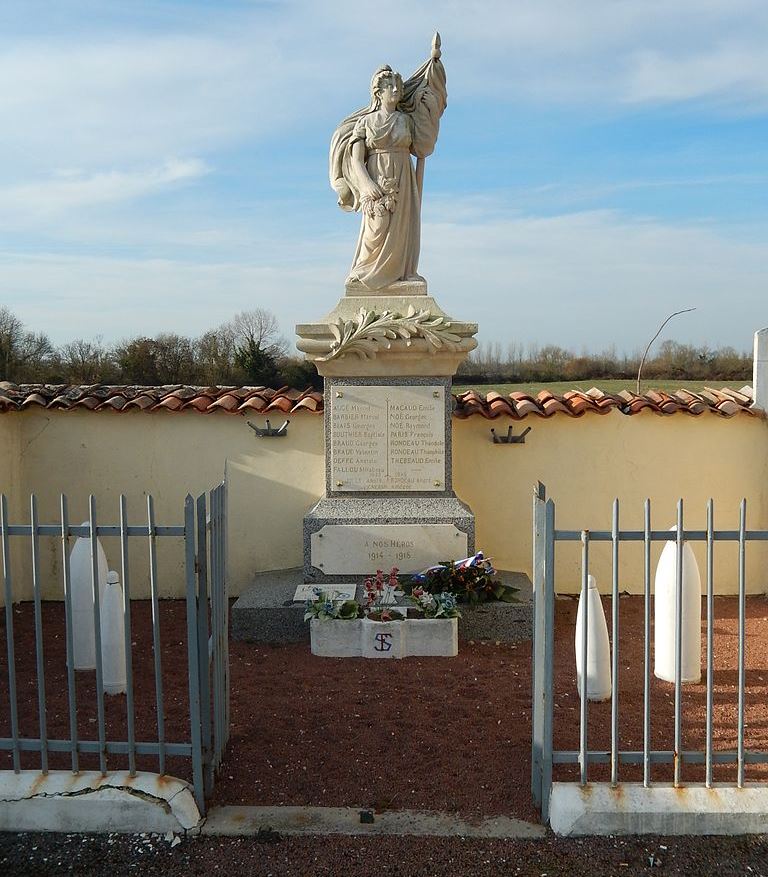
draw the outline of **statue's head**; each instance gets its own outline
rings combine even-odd
[[[376,109],[381,108],[383,92],[388,92],[399,101],[403,95],[403,83],[401,75],[393,70],[389,65],[384,65],[375,71],[371,80],[371,94],[372,104]]]

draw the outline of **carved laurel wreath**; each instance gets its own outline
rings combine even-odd
[[[442,348],[455,349],[462,339],[450,330],[452,323],[441,316],[434,316],[427,310],[417,310],[410,305],[405,315],[394,312],[385,311],[380,314],[362,309],[356,317],[351,320],[340,319],[328,325],[335,339],[331,342],[329,351],[325,356],[317,357],[318,361],[328,361],[337,357],[353,354],[363,359],[374,358],[381,348],[388,349],[392,340],[404,339],[409,346],[412,339],[418,337],[425,339],[429,344],[433,353]]]

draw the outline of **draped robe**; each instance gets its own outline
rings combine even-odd
[[[362,209],[362,222],[356,251],[348,282],[361,284],[364,288],[375,291],[398,281],[417,277],[420,242],[420,196],[411,155],[424,159],[433,152],[439,131],[439,122],[447,102],[445,72],[440,59],[430,59],[404,83],[403,96],[396,110],[389,114],[373,105],[358,111],[341,122],[332,139],[330,154],[330,183],[337,193],[339,206],[346,210],[360,210],[364,207],[352,167],[352,148],[357,141],[365,144],[365,169],[384,194],[368,209]]]

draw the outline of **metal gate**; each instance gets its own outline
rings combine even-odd
[[[205,812],[205,797],[210,795],[229,735],[228,603],[226,569],[226,488],[224,482],[195,499],[186,496],[183,525],[156,524],[153,497],[148,495],[144,521],[128,520],[126,496],[119,498],[119,524],[98,523],[95,497],[90,496],[88,522],[79,526],[70,525],[67,498],[61,495],[59,520],[52,524],[39,524],[37,497],[31,495],[29,523],[10,523],[7,497],[0,494],[0,548],[3,595],[5,599],[5,642],[9,736],[0,738],[0,750],[10,751],[13,771],[21,771],[23,753],[38,753],[40,774],[49,773],[49,753],[67,753],[71,772],[79,773],[81,754],[97,754],[100,773],[123,768],[135,776],[137,756],[155,756],[159,775],[166,774],[166,757],[190,757],[195,798],[201,813]],[[169,741],[166,736],[157,548],[158,541],[183,540],[184,553],[189,712],[189,735],[186,739]],[[98,537],[118,537],[123,598],[123,633],[126,661],[125,739],[107,739],[100,627]],[[66,650],[66,708],[69,735],[55,740],[49,734],[46,670],[52,675],[54,669],[46,663],[42,604],[41,541],[47,537],[60,541],[61,580]],[[155,700],[156,740],[136,740],[132,643],[130,545],[141,540],[146,543],[150,592]],[[95,649],[96,739],[84,739],[78,724],[78,705],[84,706],[74,667],[72,583],[70,573],[70,552],[73,536],[90,540],[90,585],[92,593]],[[20,726],[17,678],[20,662],[16,654],[14,639],[14,568],[31,581],[34,613],[34,663],[29,669],[36,691],[37,720],[33,735]]]
[[[643,506],[643,529],[620,529],[618,499],[613,502],[610,530],[555,529],[555,503],[546,497],[545,487],[539,482],[533,497],[533,560],[534,600],[532,698],[532,796],[546,823],[549,819],[554,764],[579,765],[579,785],[586,786],[590,780],[590,765],[609,764],[611,786],[620,786],[622,765],[641,765],[643,788],[666,784],[653,777],[654,765],[672,764],[672,788],[684,785],[686,765],[703,765],[704,789],[713,787],[713,764],[736,764],[736,780],[726,784],[740,789],[745,786],[745,765],[768,764],[768,752],[748,749],[745,745],[746,544],[768,541],[768,530],[747,530],[747,502],[742,500],[739,509],[739,527],[735,530],[714,529],[714,502],[710,499],[706,508],[706,530],[685,530],[682,499],[677,502],[675,532],[652,528],[650,499]],[[557,543],[576,543],[581,548],[581,594],[587,596],[591,543],[610,543],[612,575],[610,633],[612,690],[610,708],[610,750],[597,750],[589,748],[588,723],[587,672],[582,672],[580,696],[579,747],[575,750],[555,750],[553,743],[555,593],[555,552]],[[652,702],[651,693],[651,543],[676,541],[676,562],[674,656],[674,735],[671,748],[653,748],[651,741]],[[706,548],[705,636],[706,666],[706,712],[703,750],[683,748],[682,648],[683,564],[681,559],[685,542],[703,542]],[[713,736],[714,626],[716,618],[714,596],[714,547],[722,542],[736,544],[738,585],[736,683],[736,714],[734,727],[723,728],[735,742],[733,749],[715,749]],[[619,734],[620,721],[619,660],[621,640],[619,614],[619,553],[622,543],[643,543],[643,629],[627,630],[626,635],[639,638],[643,645],[643,702],[632,703],[625,697],[623,710],[637,710],[643,716],[642,749],[621,749]],[[584,599],[584,620],[579,648],[583,667],[587,668],[588,600]]]

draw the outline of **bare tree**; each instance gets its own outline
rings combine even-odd
[[[256,308],[251,310],[243,311],[237,314],[220,328],[231,332],[237,347],[257,349],[266,353],[276,359],[286,356],[288,352],[288,344],[280,334],[278,321],[273,313],[263,308]]]
[[[116,378],[115,367],[110,358],[109,351],[104,347],[102,337],[98,335],[94,341],[90,341],[80,338],[63,345],[58,352],[62,374],[69,383],[78,384],[86,384],[100,382],[110,382]]]
[[[194,351],[197,370],[201,384],[212,385],[231,384],[235,383],[234,374],[234,366],[236,347],[234,335],[227,323],[215,329],[207,331],[194,342]]]
[[[154,340],[154,360],[157,377],[161,384],[172,384],[176,383],[187,384],[198,382],[197,371],[192,343],[189,338],[172,333],[160,333]]]
[[[54,348],[48,337],[42,333],[29,332],[20,320],[5,306],[0,306],[0,379],[11,381],[25,381],[44,380],[46,369],[50,365],[54,352]]]

